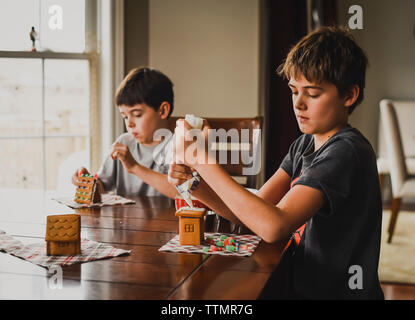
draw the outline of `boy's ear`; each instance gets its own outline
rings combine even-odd
[[[161,119],[167,119],[167,118],[169,115],[171,107],[169,102],[164,101],[164,102],[161,103],[159,108],[158,110],[159,116],[160,114]]]
[[[353,85],[347,91],[345,95],[345,107],[351,107],[357,100],[359,96],[360,91],[360,87],[357,85]]]

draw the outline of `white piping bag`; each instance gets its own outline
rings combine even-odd
[[[190,207],[193,208],[193,204],[191,198],[191,190],[194,190],[199,183],[200,181],[200,177],[197,172],[193,172],[193,177],[180,185],[176,186],[176,188],[179,193]],[[195,129],[201,129],[203,126],[203,119],[195,116],[192,114],[187,114],[185,117],[186,122]]]

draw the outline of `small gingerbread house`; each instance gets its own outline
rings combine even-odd
[[[177,210],[175,215],[179,217],[179,233],[180,245],[199,245],[203,243],[204,237],[204,216],[206,213],[206,208],[199,208],[183,207]]]
[[[53,215],[47,217],[46,234],[45,238],[46,242],[46,251],[47,255],[75,255],[81,253],[80,237],[81,231],[81,227],[80,216],[76,214],[68,214],[66,215]]]
[[[74,201],[78,203],[87,204],[96,203],[101,202],[101,196],[97,181],[98,179],[97,175],[93,176],[88,174],[80,174],[78,178],[78,182],[76,183],[77,187]]]

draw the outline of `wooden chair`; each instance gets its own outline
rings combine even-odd
[[[258,183],[259,171],[254,174],[244,174],[247,170],[247,165],[242,162],[242,151],[248,151],[251,157],[253,154],[253,149],[255,145],[261,144],[261,131],[255,131],[260,134],[254,134],[255,129],[262,130],[263,118],[259,116],[252,118],[205,118],[208,122],[212,129],[223,129],[229,134],[231,129],[237,130],[239,138],[238,142],[232,141],[229,136],[227,141],[216,141],[208,148],[215,151],[217,161],[222,151],[222,157],[226,151],[227,163],[221,165],[238,183],[247,188],[258,189]],[[228,221],[220,217],[217,217],[216,226],[214,231],[221,232],[233,232],[237,233],[248,232],[246,228],[245,229],[240,226],[231,225]],[[177,120],[185,117],[170,117],[170,130],[174,131]],[[241,142],[242,132],[243,129],[248,129],[249,137],[248,141]],[[239,156],[239,163],[230,163],[232,158],[232,152],[235,157],[235,151]],[[255,164],[261,166],[260,160],[262,155],[258,152]],[[252,169],[251,171],[257,171]]]
[[[380,113],[384,131],[385,141],[388,158],[389,169],[391,177],[393,201],[392,202],[391,214],[388,231],[389,234],[387,242],[391,243],[396,224],[402,198],[407,197],[415,197],[415,178],[410,176],[408,172],[399,125],[400,125],[396,112],[396,108],[399,106],[400,102],[385,99],[380,102]]]

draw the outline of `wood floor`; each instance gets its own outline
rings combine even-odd
[[[391,284],[381,283],[381,284],[384,294],[386,300],[415,300],[415,285],[399,284]]]
[[[415,285],[407,284],[381,283],[384,294],[386,300],[415,300]],[[407,211],[415,211],[415,203],[403,203],[401,209]],[[385,209],[390,209],[391,202],[387,200],[384,202],[383,207]]]

